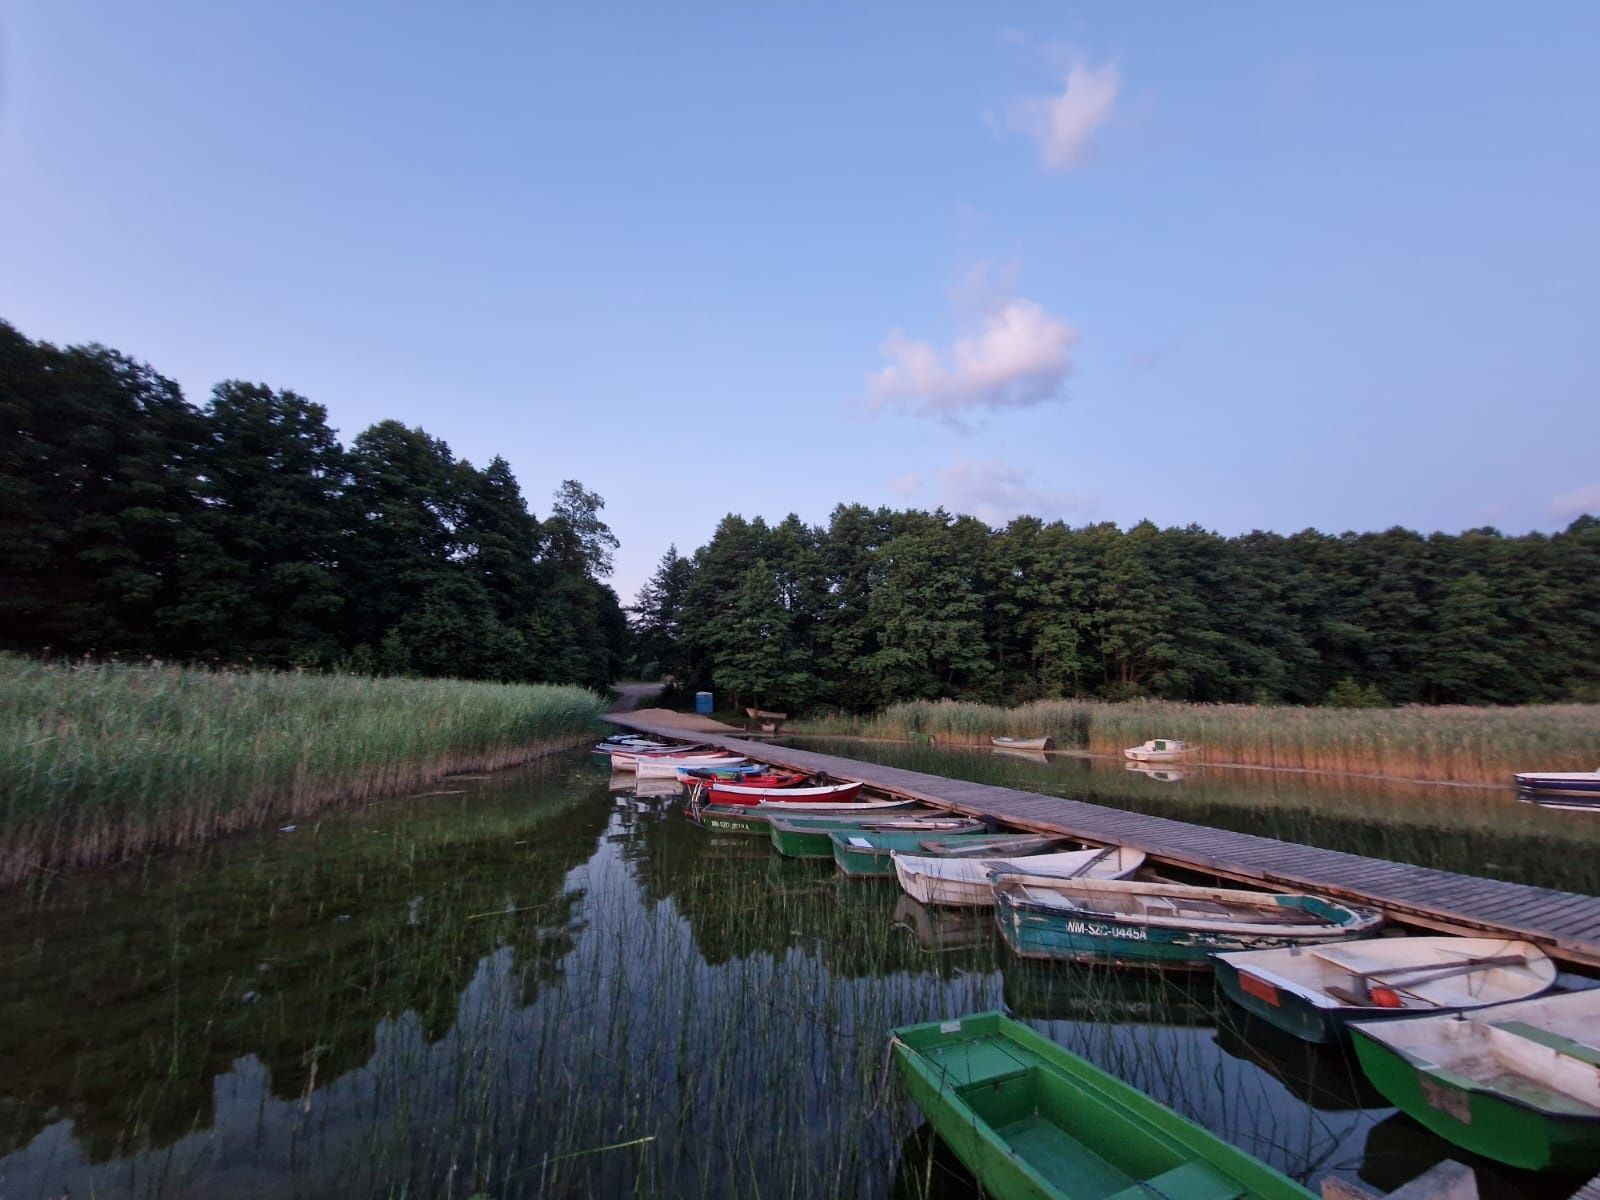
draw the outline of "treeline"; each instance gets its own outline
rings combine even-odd
[[[1425,536],[1399,528],[1369,534],[1255,533],[1229,539],[1196,527],[1161,529],[1147,522],[1123,532],[1110,523],[1076,528],[1022,516],[998,531],[969,516],[844,505],[820,528],[790,516],[776,526],[730,514],[692,558],[670,549],[634,606],[641,669],[657,668],[692,687],[713,687],[734,703],[867,711],[902,699],[955,698],[1004,703],[1077,696],[1360,706],[1405,703],[1511,704],[1600,697],[1600,521],[1583,515],[1561,534],[1506,537],[1492,529]]]
[[[237,380],[217,384],[204,408],[187,403],[176,383],[114,349],[34,342],[0,321],[0,628],[0,648],[56,655],[149,656],[186,661],[602,686],[616,676],[627,635],[626,619],[606,577],[616,540],[599,516],[604,501],[572,480],[560,486],[547,519],[535,519],[507,462],[497,457],[482,469],[455,457],[444,441],[396,421],[380,421],[343,447],[328,425],[326,409],[295,393]]]

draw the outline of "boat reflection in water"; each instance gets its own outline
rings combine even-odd
[[[1216,997],[1212,975],[1196,973],[1166,973],[1104,965],[1047,964],[1010,959],[1003,966],[1003,995],[1007,1010],[1020,1019],[1081,1021],[1174,1026],[1206,1026],[1216,1020]]]
[[[1126,762],[1124,770],[1161,782],[1180,782],[1188,778],[1188,773],[1183,769],[1167,767],[1160,767],[1141,762]]]
[[[898,1168],[891,1194],[892,1200],[983,1200],[984,1195],[977,1181],[948,1146],[938,1137],[931,1124],[925,1122],[901,1143]]]
[[[1218,1006],[1215,1043],[1224,1053],[1260,1068],[1279,1080],[1291,1093],[1322,1112],[1341,1112],[1388,1107],[1388,1103],[1368,1080],[1351,1053],[1342,1045],[1319,1045],[1305,1042],[1247,1012],[1230,1001]]]
[[[1049,756],[1043,749],[1035,749],[994,746],[991,752],[995,755],[1020,759],[1041,764],[1048,764],[1050,760]]]
[[[930,953],[945,953],[993,944],[996,935],[992,912],[988,910],[937,908],[926,906],[902,891],[893,913],[895,927],[909,932],[921,949]]]
[[[1454,1160],[1470,1168],[1476,1176],[1479,1200],[1566,1200],[1584,1181],[1569,1174],[1543,1174],[1506,1167],[1449,1143],[1398,1111],[1369,1128],[1358,1176],[1363,1183],[1382,1194],[1390,1193],[1446,1160]]]

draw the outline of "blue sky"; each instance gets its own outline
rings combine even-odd
[[[600,491],[621,544],[615,585],[628,601],[670,542],[691,551],[727,512],[822,521],[837,501],[949,507],[999,522],[1021,510],[1070,521],[1197,523],[1217,530],[1555,528],[1600,505],[1600,366],[1594,333],[1600,272],[1600,7],[1589,3],[1343,5],[1005,4],[662,5],[113,3],[13,0],[0,11],[0,314],[34,338],[115,345],[178,379],[197,404],[221,378],[257,379],[321,401],[345,440],[384,417],[421,425],[475,462],[506,456],[541,516],[563,477]]]

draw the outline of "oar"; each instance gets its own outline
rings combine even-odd
[[[1353,978],[1368,979],[1382,975],[1407,974],[1418,972],[1474,970],[1480,967],[1525,964],[1528,958],[1523,954],[1504,955],[1457,959],[1452,961],[1406,966],[1385,966],[1350,972]]]
[[[1527,965],[1526,955],[1502,955],[1463,959],[1447,963],[1421,964],[1409,967],[1381,967],[1351,973],[1356,1003],[1365,1005],[1371,1002],[1370,982],[1376,978],[1391,986],[1407,990],[1419,983],[1433,982],[1457,975],[1470,973],[1487,967],[1521,965]],[[1408,977],[1406,983],[1396,983],[1393,978],[1397,975]]]
[[[1111,846],[1103,849],[1092,858],[1088,860],[1080,867],[1069,874],[1069,878],[1081,877],[1085,875],[1101,862],[1116,852],[1119,847]]]

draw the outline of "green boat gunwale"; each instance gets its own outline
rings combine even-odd
[[[1565,1111],[1556,1113],[1512,1092],[1502,1091],[1451,1070],[1423,1056],[1390,1044],[1364,1027],[1368,1025],[1383,1027],[1392,1026],[1393,1021],[1376,1022],[1352,1022],[1347,1026],[1352,1032],[1383,1053],[1401,1060],[1423,1075],[1440,1081],[1457,1090],[1480,1096],[1491,1102],[1523,1109],[1544,1118],[1556,1117],[1563,1123],[1591,1124],[1600,1129],[1600,1111],[1586,1113]],[[1451,1019],[1465,1021],[1480,1019],[1493,1011],[1492,1007],[1462,1012],[1439,1014],[1435,1017],[1421,1017],[1413,1019]]]
[[[1129,1186],[1100,1200],[1120,1200],[1151,1191],[1149,1180],[1197,1161],[1227,1178],[1246,1197],[1306,1200],[1313,1195],[1299,1183],[1135,1088],[1001,1012],[976,1013],[950,1021],[923,1023],[894,1029],[889,1045],[902,1070],[918,1076],[980,1142],[982,1151],[995,1155],[995,1164],[1021,1173],[1028,1185],[1043,1196],[1071,1195],[1016,1151],[963,1094],[975,1088],[1041,1070],[1053,1073],[1111,1118],[1135,1127],[1155,1145],[1180,1161],[1145,1179],[1129,1176]],[[997,1037],[1015,1042],[1037,1060],[1029,1064],[1018,1059],[1017,1071],[952,1086],[947,1072],[931,1063],[922,1051],[953,1042],[952,1035],[974,1035],[970,1040]],[[1007,1193],[996,1183],[982,1179],[982,1166],[967,1163],[987,1189],[1003,1199]],[[938,1113],[924,1112],[940,1135]]]

